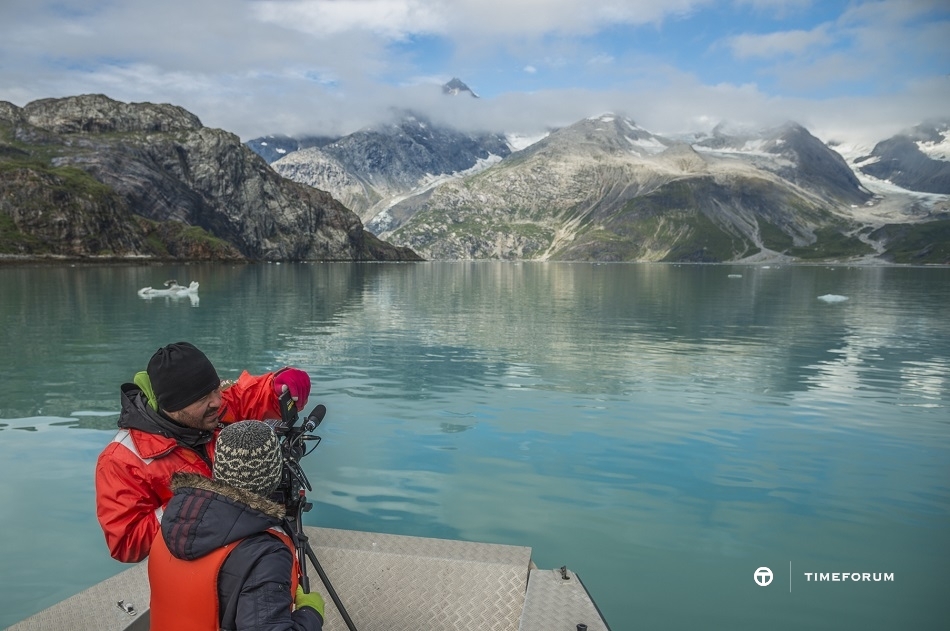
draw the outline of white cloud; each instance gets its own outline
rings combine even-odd
[[[612,55],[605,54],[601,54],[593,57],[588,60],[588,65],[595,66],[608,66],[613,64],[615,60]]]
[[[412,34],[442,33],[445,29],[446,14],[440,3],[431,3],[420,0],[264,0],[250,5],[251,16],[263,22],[276,24],[291,30],[297,30],[313,35],[323,36],[356,31],[368,31],[398,40]]]
[[[763,34],[744,34],[733,37],[728,40],[727,44],[735,56],[740,59],[759,58],[772,58],[785,55],[799,55],[813,48],[827,46],[832,40],[827,31],[827,26],[823,25],[810,31],[796,30]]]
[[[347,133],[387,116],[391,107],[413,107],[439,118],[475,128],[531,133],[609,110],[623,112],[657,133],[679,131],[689,126],[724,119],[772,122],[792,118],[824,130],[900,129],[945,112],[950,98],[945,59],[950,58],[950,27],[938,1],[853,1],[838,17],[794,30],[764,32],[743,29],[762,20],[728,22],[728,32],[737,34],[679,64],[690,41],[666,36],[673,32],[699,38],[709,29],[706,11],[755,11],[770,15],[807,13],[808,0],[604,0],[369,0],[60,0],[50,3],[27,0],[1,0],[0,13],[0,98],[22,105],[34,99],[100,92],[118,100],[175,103],[197,114],[204,124],[231,130],[246,139],[270,133]],[[445,99],[436,85],[457,74],[485,99]],[[865,79],[876,81],[852,97],[801,98],[821,86],[839,86]],[[732,52],[748,70],[747,76],[707,74],[703,64]],[[670,42],[669,50],[642,47],[639,39]],[[912,72],[929,64],[942,68],[936,77]],[[499,77],[507,81],[491,91],[470,76],[489,82]],[[436,41],[432,49],[412,48],[426,39]],[[609,25],[611,37],[601,41],[597,30]]]
[[[473,35],[491,38],[513,36],[532,38],[550,33],[573,34],[589,34],[608,24],[645,24],[658,23],[669,17],[687,14],[699,7],[709,4],[711,0],[669,0],[665,2],[650,0],[607,0],[591,3],[587,0],[264,0],[250,5],[255,19],[315,35],[323,35],[364,30],[398,39],[414,34]]]
[[[736,6],[750,6],[756,11],[781,17],[792,13],[796,13],[813,5],[813,0],[735,0]]]

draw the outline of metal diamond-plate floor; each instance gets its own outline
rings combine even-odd
[[[578,622],[588,624],[588,631],[608,631],[581,582],[567,570],[539,570],[531,564],[531,548],[309,527],[305,531],[319,563],[358,631],[576,631]],[[10,631],[42,631],[66,629],[73,631],[148,631],[149,590],[146,563],[140,563],[9,628]],[[326,601],[325,631],[347,631],[346,623],[334,604],[317,571],[307,562],[311,589],[322,592]]]
[[[317,558],[359,631],[398,631],[439,630],[517,631],[524,602],[530,558],[530,548],[307,527],[306,531]],[[325,631],[345,631],[346,625],[330,599],[327,599]],[[312,589],[322,587],[316,571],[308,569]]]
[[[577,575],[569,570],[541,570],[534,568],[530,573],[520,631],[576,631],[579,625],[586,625],[587,631],[609,631],[607,626]]]

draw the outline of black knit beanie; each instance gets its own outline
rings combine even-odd
[[[152,387],[160,408],[166,411],[173,412],[180,410],[207,395],[220,386],[220,380],[213,366],[204,353],[188,342],[179,342],[159,348],[149,361],[147,371]]]
[[[243,490],[267,497],[273,493],[281,481],[282,459],[278,440],[274,432],[268,424],[258,421],[247,420],[227,425],[219,434],[215,449],[215,458],[213,466],[213,479]]]

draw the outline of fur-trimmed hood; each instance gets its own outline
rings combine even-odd
[[[222,483],[198,474],[186,473],[175,473],[172,478],[170,488],[174,494],[179,488],[190,487],[209,491],[246,505],[251,508],[280,520],[286,515],[286,510],[283,505],[251,492]]]
[[[162,534],[169,549],[174,556],[187,560],[201,557],[224,545],[280,525],[286,513],[283,505],[253,493],[227,485],[197,474],[177,473],[172,477],[171,488],[174,494],[165,509],[161,523]]]

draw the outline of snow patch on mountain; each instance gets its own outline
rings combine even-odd
[[[390,196],[374,205],[370,210],[371,217],[366,223],[367,229],[376,234],[381,234],[393,228],[394,219],[390,213],[390,209],[401,202],[412,197],[432,190],[450,181],[464,178],[481,172],[500,162],[504,157],[493,154],[489,154],[487,158],[481,158],[477,160],[476,164],[468,169],[450,174],[443,174],[439,175],[427,174],[419,183],[417,187],[403,194]]]
[[[655,137],[651,137],[639,139],[628,136],[624,136],[629,143],[634,147],[643,151],[637,153],[658,154],[667,149],[666,145],[658,141]]]
[[[874,145],[862,142],[835,140],[830,140],[825,144],[840,155],[850,164],[859,158],[870,156]]]
[[[877,178],[862,171],[862,168],[881,162],[882,156],[872,154],[873,146],[863,143],[832,141],[827,145],[844,158],[862,185],[873,194],[873,198],[861,205],[851,205],[850,216],[856,221],[871,225],[882,225],[886,223],[918,223],[932,218],[932,214],[950,205],[950,195],[915,191],[900,186],[889,180]],[[931,158],[947,160],[950,153],[950,142],[946,138],[941,142],[917,141],[918,147]]]
[[[753,166],[775,170],[781,168],[790,168],[795,166],[795,162],[790,159],[766,150],[767,140],[747,140],[739,147],[720,147],[716,148],[700,145],[691,145],[700,154],[735,160],[740,159],[748,162]]]
[[[505,135],[506,141],[513,152],[522,150],[542,140],[550,135],[548,131],[541,134],[529,135],[514,133],[509,133]]]
[[[950,134],[946,134],[941,141],[928,142],[924,141],[918,141],[917,146],[922,152],[932,159],[944,161],[950,161]]]
[[[849,215],[853,220],[867,225],[878,226],[891,223],[917,223],[933,220],[933,213],[950,205],[950,195],[938,194],[914,191],[902,187],[887,180],[882,180],[866,174],[854,167],[854,172],[861,184],[874,194],[864,205],[851,205]]]

